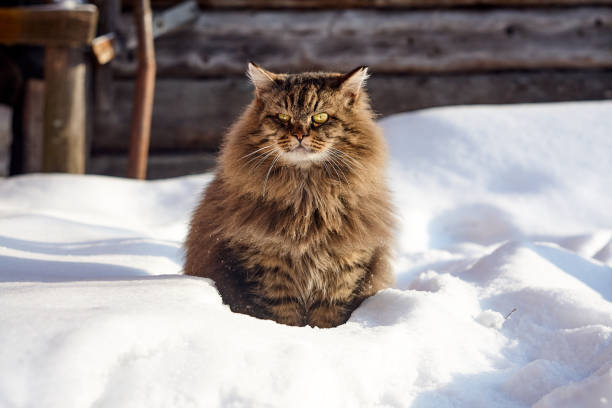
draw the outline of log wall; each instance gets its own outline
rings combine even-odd
[[[590,100],[612,98],[612,71],[605,70],[583,71],[512,71],[472,74],[467,73],[439,75],[374,75],[367,84],[375,111],[383,117],[395,113],[431,107],[460,104],[485,104],[562,101],[581,99]],[[169,153],[183,150],[216,151],[223,133],[252,98],[252,88],[246,77],[201,79],[161,79],[157,81],[151,137],[151,149],[153,153]],[[95,152],[116,153],[127,151],[129,140],[129,122],[134,82],[126,80],[115,82],[115,96],[116,104],[110,116],[105,116],[103,122],[99,124],[93,146]]]
[[[318,9],[376,8],[391,9],[416,8],[452,8],[478,6],[517,7],[567,6],[586,5],[612,5],[612,0],[336,0],[332,1],[328,0],[197,0],[199,7],[206,9]],[[152,0],[151,4],[155,7],[169,7],[181,2],[181,0]],[[133,7],[134,0],[122,0],[124,8],[129,9]]]
[[[368,65],[375,74],[438,73],[518,69],[564,69],[612,67],[612,7],[581,7],[576,8],[521,10],[353,10],[321,11],[206,11],[190,26],[156,41],[157,67],[160,77],[201,77],[243,75],[247,60],[252,59],[267,68],[280,71],[323,70],[337,71],[348,70],[361,65]],[[136,67],[135,59],[120,58],[114,64],[116,74],[133,77]],[[123,25],[132,37],[133,26],[128,18]]]
[[[150,175],[174,175],[200,171],[214,163],[209,159],[216,150],[223,133],[252,97],[252,89],[244,75],[247,60],[252,60],[269,69],[278,71],[327,70],[345,71],[363,64],[369,65],[373,75],[368,84],[374,108],[381,116],[426,107],[461,104],[542,102],[612,98],[612,7],[574,5],[570,7],[422,9],[314,10],[234,10],[204,9],[194,23],[155,41],[158,72],[152,126]],[[100,173],[119,174],[129,139],[129,122],[136,64],[133,55],[122,53],[113,63],[113,103],[107,109],[98,111],[89,170]],[[121,22],[127,40],[134,34],[131,17],[125,14]]]

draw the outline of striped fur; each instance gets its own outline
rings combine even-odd
[[[393,220],[385,178],[386,150],[383,135],[375,123],[363,85],[367,70],[360,68],[348,74],[324,73],[274,74],[252,64],[248,72],[256,88],[255,98],[225,137],[215,178],[209,185],[193,215],[186,243],[185,274],[213,279],[224,301],[234,311],[291,325],[304,326],[333,327],[346,322],[353,310],[366,298],[392,283],[389,262]],[[313,123],[312,116],[320,111],[329,114],[329,120],[320,126]],[[302,144],[308,152],[291,151],[299,144],[298,134],[303,134]],[[278,112],[289,115],[292,119],[286,123],[277,119]]]

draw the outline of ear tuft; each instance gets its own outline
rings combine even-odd
[[[253,62],[249,62],[248,66],[247,75],[257,90],[260,91],[268,89],[274,85],[276,77],[276,74],[273,73],[262,68]]]
[[[343,76],[341,85],[342,89],[356,96],[358,95],[360,91],[365,85],[367,78],[369,78],[368,67],[366,66],[360,66]]]

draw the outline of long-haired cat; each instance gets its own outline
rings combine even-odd
[[[363,88],[368,68],[360,67],[347,74],[327,73],[275,74],[250,62],[247,73],[255,87],[255,98],[225,137],[215,177],[205,190],[202,201],[194,212],[186,244],[185,274],[213,279],[224,301],[234,311],[290,325],[303,326],[333,327],[346,322],[352,312],[364,299],[391,284],[392,278],[389,262],[393,219],[385,177],[386,167],[386,145],[381,131],[374,121],[367,94]]]

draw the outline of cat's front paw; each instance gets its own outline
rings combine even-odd
[[[344,305],[330,304],[322,303],[311,309],[308,319],[308,325],[312,327],[327,328],[333,328],[345,323],[350,316],[350,311],[348,311]]]

